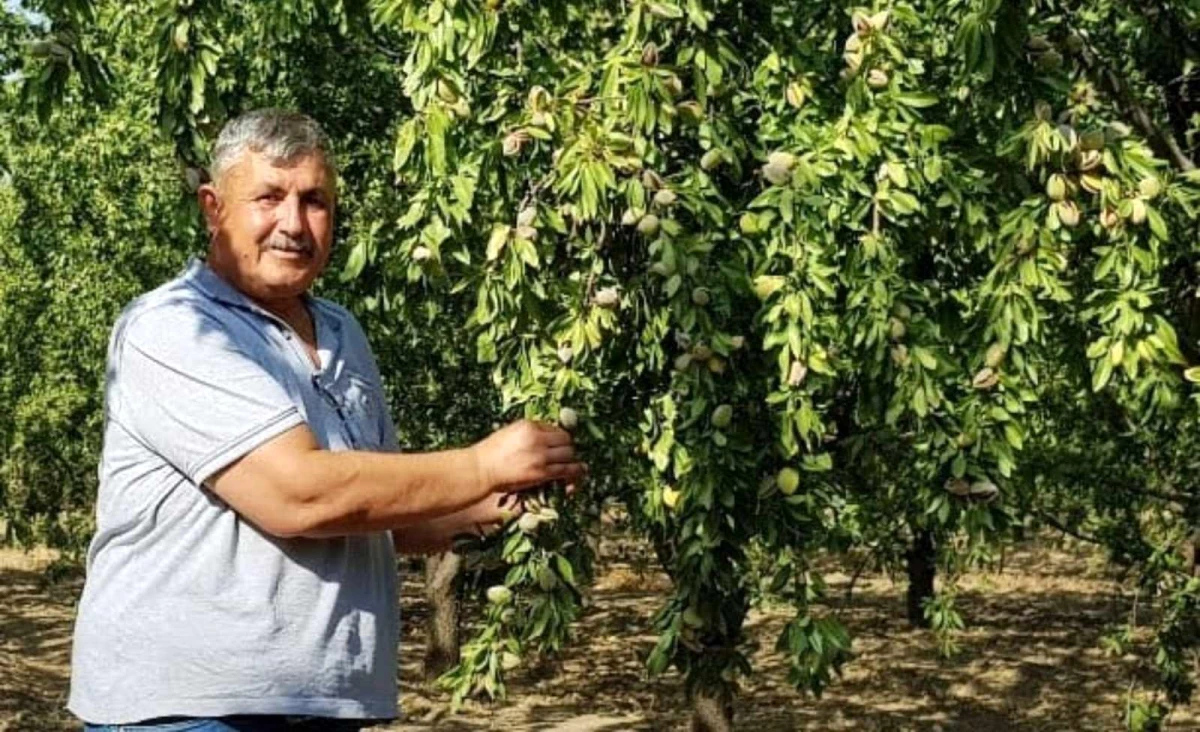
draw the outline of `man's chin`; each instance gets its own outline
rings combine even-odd
[[[259,269],[256,285],[260,296],[272,299],[298,297],[308,290],[319,274],[320,269],[311,257],[296,258],[286,257],[275,257],[270,255],[271,266]]]

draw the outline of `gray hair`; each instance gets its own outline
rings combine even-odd
[[[310,155],[320,153],[332,172],[336,170],[328,137],[316,121],[301,113],[273,108],[267,108],[247,112],[227,122],[222,129],[212,151],[210,170],[211,180],[218,185],[223,177],[246,151],[264,154],[275,164],[290,164]]]

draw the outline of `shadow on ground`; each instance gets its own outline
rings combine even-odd
[[[783,609],[759,609],[751,615],[748,633],[759,644],[753,655],[756,674],[745,682],[735,727],[756,732],[811,730],[1014,732],[1120,729],[1125,688],[1139,673],[1136,658],[1107,658],[1099,649],[1100,636],[1129,611],[1094,556],[1079,548],[1066,551],[1035,547],[1016,554],[1002,572],[968,577],[958,599],[969,626],[959,638],[960,653],[949,661],[940,658],[929,634],[910,630],[904,621],[903,586],[881,576],[860,578],[847,601],[848,577],[831,573],[831,591],[854,634],[856,659],[846,667],[844,677],[820,699],[801,696],[786,685],[786,663],[771,650],[788,616]],[[400,682],[402,706],[409,721],[376,728],[381,732],[408,732],[433,729],[460,732],[486,730],[600,732],[686,729],[687,709],[676,674],[646,680],[642,662],[656,639],[645,629],[669,590],[661,575],[637,571],[626,561],[608,561],[596,587],[593,604],[578,627],[579,640],[566,651],[556,675],[537,675],[519,670],[511,679],[509,702],[492,705],[470,703],[458,716],[445,714],[445,696],[426,690],[419,677],[425,613],[418,570],[403,569],[402,598],[404,625]],[[69,649],[74,607],[82,583],[76,578],[48,586],[41,580],[45,559],[0,551],[0,732],[57,732],[79,728],[64,710],[69,674]],[[1171,730],[1200,730],[1200,710],[1194,705],[1171,718]]]

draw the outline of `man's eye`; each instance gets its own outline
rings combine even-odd
[[[282,198],[281,194],[275,193],[268,193],[262,194],[255,199],[260,202],[279,202]]]

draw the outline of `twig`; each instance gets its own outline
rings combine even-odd
[[[1038,511],[1037,516],[1056,529],[1079,540],[1097,545],[1103,545],[1103,542],[1093,537],[1083,534],[1064,525],[1051,515],[1043,511]]]

